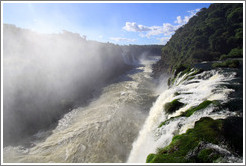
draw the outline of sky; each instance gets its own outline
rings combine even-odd
[[[143,45],[150,44],[165,44],[175,32],[178,28],[187,23],[189,19],[193,16],[202,8],[208,8],[211,3],[130,3],[82,3],[82,1],[79,3],[19,3],[3,3],[3,23],[8,24],[13,24],[19,27],[33,30],[34,31],[47,34],[54,33],[61,33],[65,30],[75,33],[79,33],[82,36],[86,36],[87,40],[94,40],[102,42],[108,42],[122,45],[135,44]]]

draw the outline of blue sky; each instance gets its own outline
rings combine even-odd
[[[3,3],[3,23],[13,24],[18,27],[27,28],[42,33],[60,33],[65,30],[80,34],[81,36],[86,35],[88,40],[94,40],[104,42],[109,42],[119,44],[165,44],[169,39],[176,29],[183,25],[200,9],[206,7],[207,9],[211,3]]]

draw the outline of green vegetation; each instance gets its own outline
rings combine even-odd
[[[158,127],[159,128],[168,123],[172,120],[181,116],[174,116],[176,117],[172,117],[168,119],[161,123]]]
[[[178,101],[180,100],[176,99],[170,102],[165,104],[164,106],[164,110],[168,113],[173,113],[174,112],[183,106],[184,106],[184,103]]]
[[[163,46],[164,45],[135,45],[129,44],[131,45],[127,45],[119,46],[123,49],[128,51],[128,53],[134,56],[135,55],[142,55],[143,53],[147,53],[146,54],[155,56],[158,55],[158,57],[161,53],[161,50]]]
[[[190,66],[182,65],[184,64],[179,64],[178,66],[174,68],[174,76],[176,77],[178,73],[183,72],[179,75],[183,75],[183,74],[188,72],[190,70]]]
[[[181,94],[179,92],[175,92],[174,95],[175,96],[177,96]]]
[[[174,69],[173,74],[174,72],[173,76],[168,79],[168,86],[173,85],[176,79],[179,78],[185,74],[188,74],[183,78],[183,82],[185,80],[190,80],[196,77],[194,76],[203,72],[203,70],[202,69],[194,68],[189,67],[191,66],[187,66],[180,64],[182,65],[180,65]]]
[[[204,148],[207,143],[218,144],[222,143],[228,145],[234,152],[241,153],[243,148],[241,145],[243,136],[243,132],[237,128],[239,126],[243,123],[242,118],[229,118],[224,120],[220,119],[218,120],[214,120],[208,117],[204,117],[195,123],[194,128],[187,130],[187,132],[181,135],[177,135],[173,137],[172,142],[167,146],[158,150],[156,154],[152,154],[148,155],[146,162],[151,163],[175,163],[198,162],[218,162],[219,160],[224,154],[220,153],[214,149],[208,148]],[[233,136],[233,132],[237,137]],[[231,126],[228,124],[234,124]]]
[[[237,60],[228,60],[230,59],[227,60],[223,62],[221,62],[213,63],[212,67],[214,68],[218,67],[227,68],[239,68],[240,64],[241,63]]]
[[[213,102],[209,100],[206,100],[202,102],[202,103],[195,107],[189,109],[182,114],[182,116],[186,116],[187,117],[191,116],[193,113],[197,111],[205,108]]]
[[[171,73],[175,71],[174,69],[183,64],[187,65],[192,65],[198,62],[206,61],[221,60],[228,58],[235,57],[242,57],[243,39],[243,4],[237,3],[230,4],[230,3],[221,4],[220,2],[215,4],[211,4],[209,8],[204,8],[199,11],[196,15],[191,18],[187,24],[179,28],[176,32],[168,42],[162,49],[162,55],[161,59],[158,63],[153,66],[154,72],[167,71]]]
[[[186,70],[181,73],[182,75],[186,73],[188,73],[184,79],[182,80],[190,80],[195,78],[195,75],[202,73],[204,71],[201,69],[195,68],[191,68],[193,69]]]
[[[199,110],[204,109],[212,103],[216,105],[218,105],[217,101],[214,101],[206,100],[204,101],[197,106],[195,107],[193,107],[182,113],[182,114],[178,116],[172,117],[171,118],[166,120],[159,125],[159,127],[161,127],[166,124],[168,123],[175,118],[184,117],[188,117],[190,116],[195,112]]]
[[[217,162],[215,161],[217,160],[218,162],[218,160],[221,156],[219,153],[214,150],[210,148],[208,148],[201,150],[198,154],[197,156],[198,160],[199,161],[205,163]]]
[[[239,68],[240,62],[234,58],[243,58],[243,3],[217,3],[210,5],[209,9],[204,8],[199,11],[195,16],[191,18],[187,24],[179,28],[169,41],[162,49],[162,55],[160,60],[153,67],[153,73],[157,76],[161,73],[165,72],[172,73],[172,77],[168,81],[169,86],[174,84],[178,77],[184,76],[182,80],[190,80],[203,71],[199,69],[194,69],[194,65],[203,61],[220,61],[212,65],[213,68],[219,67],[226,68]],[[215,148],[207,146],[210,143],[218,145],[224,145],[234,154],[241,156],[243,155],[243,118],[239,117],[230,117],[226,119],[214,120],[208,117],[204,117],[195,123],[194,128],[181,135],[174,136],[171,143],[167,146],[159,149],[155,154],[149,154],[146,160],[149,163],[170,163],[203,162],[219,162],[223,161],[224,154]],[[235,99],[225,103],[220,103],[217,101],[204,101],[197,106],[190,108],[178,116],[166,120],[159,125],[159,127],[167,124],[176,118],[186,117],[190,116],[199,110],[203,110],[211,104],[215,106],[214,111],[227,109],[231,111],[243,110],[242,105],[242,99],[238,99],[238,94]],[[179,103],[177,99],[163,106],[168,113],[172,113],[184,105]],[[182,93],[177,92],[173,95],[177,96]],[[205,67],[204,70],[210,70]]]
[[[220,60],[222,60],[230,58],[243,58],[243,49],[233,48],[235,49],[233,49],[228,53],[230,54],[225,55],[227,54],[223,54],[220,58]]]
[[[185,134],[174,136],[172,140],[171,144],[164,148],[159,150],[157,153],[148,158],[147,162],[163,162],[167,163],[186,162],[194,162],[194,160],[188,158],[187,156],[190,150],[194,150],[199,144],[202,141],[204,141],[217,144],[222,140],[220,132],[222,127],[222,120],[215,120],[205,117],[207,118],[201,118],[197,123],[196,121],[194,129],[189,129]]]

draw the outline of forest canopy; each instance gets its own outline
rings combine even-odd
[[[154,71],[159,72],[168,69],[168,72],[172,72],[178,66],[182,64],[191,65],[200,62],[204,61],[221,60],[231,57],[242,57],[243,53],[242,49],[243,47],[243,4],[237,3],[229,4],[231,3],[227,3],[223,4],[220,3],[216,4],[211,4],[209,8],[203,8],[194,16],[190,19],[188,23],[178,29],[167,44],[162,48],[162,55],[161,59],[158,63],[154,65]]]

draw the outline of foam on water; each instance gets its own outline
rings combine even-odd
[[[147,115],[144,111],[145,109],[149,110],[152,103],[151,98],[152,91],[151,88],[151,77],[145,78],[151,74],[151,64],[155,62],[153,61],[149,63],[143,64],[132,71],[126,74],[126,78],[131,78],[121,80],[104,88],[100,97],[94,100],[86,107],[79,107],[66,114],[63,118],[59,120],[58,125],[46,139],[33,141],[33,147],[29,148],[25,148],[20,146],[16,147],[9,146],[4,148],[3,158],[4,162],[22,162],[26,163],[31,162],[46,162],[44,163],[57,162],[59,163],[68,162],[80,163],[85,162],[98,162],[103,163],[118,162],[125,162],[131,149],[131,146],[139,131]],[[35,136],[39,137],[44,133],[41,132]]]
[[[185,79],[194,72],[187,73],[181,76],[179,74],[173,85],[168,89],[164,90],[160,95],[152,107],[146,120],[140,132],[138,137],[133,144],[131,152],[128,159],[128,162],[133,163],[142,163],[146,162],[147,155],[151,153],[155,153],[158,148],[164,147],[171,143],[171,141],[174,135],[185,133],[189,129],[194,127],[195,122],[199,120],[202,117],[210,117],[214,119],[226,118],[227,117],[235,114],[234,112],[230,112],[227,110],[221,110],[218,112],[213,111],[214,106],[210,104],[207,108],[198,111],[193,114],[189,117],[181,117],[175,118],[168,123],[159,128],[160,124],[169,118],[179,116],[183,112],[190,108],[198,105],[206,100],[218,100],[224,102],[228,100],[228,94],[234,90],[221,86],[234,78],[235,73],[224,74],[220,71],[212,70],[210,71],[206,71],[196,75],[194,79],[190,80]],[[179,99],[179,101],[185,104],[184,106],[172,114],[166,114],[164,109],[164,105],[169,102],[173,101],[175,99]],[[178,91],[179,95],[175,96]]]

